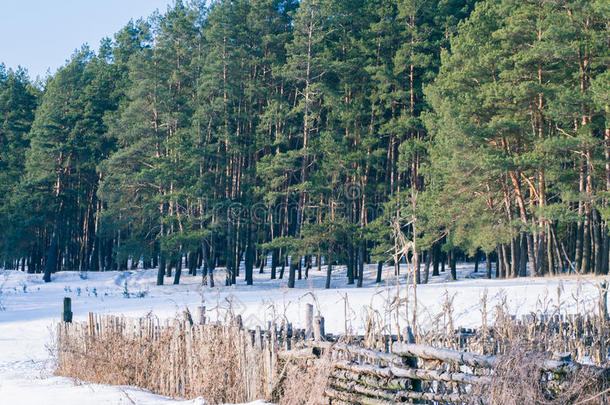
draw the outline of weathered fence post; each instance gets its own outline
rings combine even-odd
[[[262,350],[263,348],[263,344],[262,331],[260,325],[256,325],[255,330],[255,345],[258,350]]]
[[[315,341],[319,341],[324,340],[325,333],[324,330],[324,319],[322,316],[318,315],[314,317],[313,328],[314,339]]]
[[[285,345],[286,343],[286,349],[288,350],[292,349],[293,326],[291,322],[287,322],[286,327],[286,340]]]
[[[198,306],[196,309],[196,314],[195,321],[196,323],[201,325],[205,324],[205,317],[206,307],[204,306]]]
[[[320,316],[320,330],[321,338],[324,339],[325,339],[326,334],[325,331],[325,318],[322,316]]]
[[[70,323],[72,322],[73,314],[71,310],[71,298],[67,297],[64,297],[63,304],[63,309],[62,318],[64,322]]]
[[[95,331],[96,330],[95,323],[96,325],[95,319],[95,315],[93,312],[89,312],[88,314],[89,324],[89,333],[91,337],[95,336]]]
[[[600,314],[600,318],[604,321],[608,321],[609,319],[608,308],[607,304],[608,288],[608,283],[605,281],[601,283],[600,288],[600,309],[599,307]]]
[[[192,326],[194,323],[191,315],[189,309],[188,311],[188,307],[183,313],[184,321],[185,325]]]
[[[305,338],[308,339],[312,337],[313,325],[313,305],[311,304],[306,304],[306,311],[305,315],[306,319],[306,323]]]
[[[418,361],[417,357],[407,357],[403,359],[404,363],[409,367],[413,369],[418,369]],[[411,379],[412,391],[417,392],[422,392],[422,381],[418,379]],[[409,344],[415,344],[415,337],[412,330],[411,326],[407,326],[406,333],[406,337]]]

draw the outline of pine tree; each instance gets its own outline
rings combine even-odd
[[[25,262],[25,252],[33,251],[36,246],[30,238],[29,227],[26,232],[27,217],[23,216],[19,206],[15,204],[15,197],[20,180],[24,173],[26,152],[29,147],[29,133],[34,117],[40,95],[40,91],[29,80],[25,71],[21,69],[17,71],[8,70],[0,63],[0,230],[0,258],[9,262],[20,258]],[[34,270],[30,261],[29,266],[30,271]]]

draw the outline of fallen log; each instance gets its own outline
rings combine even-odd
[[[436,360],[474,367],[489,368],[494,368],[498,360],[498,356],[487,356],[478,354],[447,349],[418,344],[408,344],[396,342],[392,346],[392,351],[395,355],[415,357],[426,359]]]
[[[378,405],[391,405],[396,403],[390,400],[382,399],[370,398],[364,395],[352,392],[347,392],[329,386],[325,390],[325,395],[332,399],[331,403],[334,404],[338,403],[345,404]]]
[[[334,389],[344,390],[348,393],[360,397],[364,396],[370,399],[379,400],[384,400],[396,403],[405,402],[405,400],[420,400],[444,402],[448,403],[465,402],[465,400],[462,396],[455,394],[441,394],[425,392],[419,392],[403,390],[397,390],[394,392],[388,392],[378,389],[368,387],[356,382],[331,379],[330,384]]]
[[[349,371],[353,373],[373,375],[386,378],[402,378],[451,382],[479,385],[486,385],[492,383],[493,378],[488,376],[479,376],[465,373],[411,368],[394,366],[385,367],[381,367],[369,365],[359,365],[344,361],[336,363],[335,367]]]
[[[479,368],[494,369],[500,360],[500,356],[489,356],[472,353],[441,348],[418,344],[408,344],[396,342],[392,346],[392,353],[398,356],[407,356],[430,360],[434,360]],[[538,363],[540,370],[563,375],[580,370],[586,370],[594,373],[598,373],[603,380],[610,381],[610,368],[606,368],[590,365],[585,365],[569,360],[564,360],[544,359]]]
[[[370,373],[359,373],[340,367],[336,367],[336,369],[332,375],[335,378],[347,381],[356,381],[371,387],[382,389],[409,389],[411,380],[408,378],[403,378],[381,377],[376,374]]]
[[[357,346],[344,344],[345,343],[317,342],[309,342],[307,341],[302,343],[303,346],[308,347],[315,347],[326,350],[340,351],[355,356],[361,356],[373,360],[383,361],[389,364],[394,364],[403,365],[404,359],[398,355],[391,353],[386,353]]]

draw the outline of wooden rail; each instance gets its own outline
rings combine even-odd
[[[420,401],[416,403],[458,404],[485,403],[485,388],[493,384],[496,378],[494,370],[500,360],[500,356],[489,356],[419,344],[393,343],[391,353],[367,349],[359,346],[325,342],[303,342],[302,346],[311,349],[318,349],[317,354],[331,354],[333,369],[326,394],[330,403],[387,404]],[[610,381],[610,369],[572,362],[569,356],[560,355],[561,359],[544,359],[536,360],[536,366],[544,376],[543,381],[560,383],[564,377],[577,370],[586,369],[601,380]],[[548,389],[560,389],[560,384],[548,384]]]

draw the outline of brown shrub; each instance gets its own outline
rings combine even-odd
[[[333,365],[330,357],[327,355],[318,359],[298,360],[286,364],[285,378],[282,382],[282,387],[279,404],[282,405],[313,405],[328,404],[329,402],[324,394],[329,382],[330,376],[333,370]]]
[[[126,333],[125,329],[109,330],[102,334],[78,333],[63,334],[58,345],[58,367],[55,374],[72,377],[79,380],[106,384],[137,386],[162,395],[173,397],[192,398],[202,396],[210,403],[231,402],[237,403],[249,400],[250,393],[259,398],[265,394],[256,391],[260,387],[245,387],[246,379],[243,373],[249,356],[244,352],[243,335],[239,328],[230,326],[210,325],[203,327],[185,328],[176,324],[166,329],[158,329],[158,333]],[[83,327],[76,324],[70,327]]]
[[[520,405],[524,404],[549,405],[584,404],[606,404],[610,399],[606,378],[601,378],[599,369],[583,367],[561,376],[542,370],[541,365],[549,356],[542,353],[528,351],[519,344],[513,344],[505,354],[499,357],[499,361],[494,370],[495,377],[493,385],[484,388],[485,393],[478,393],[488,400],[489,405]]]

